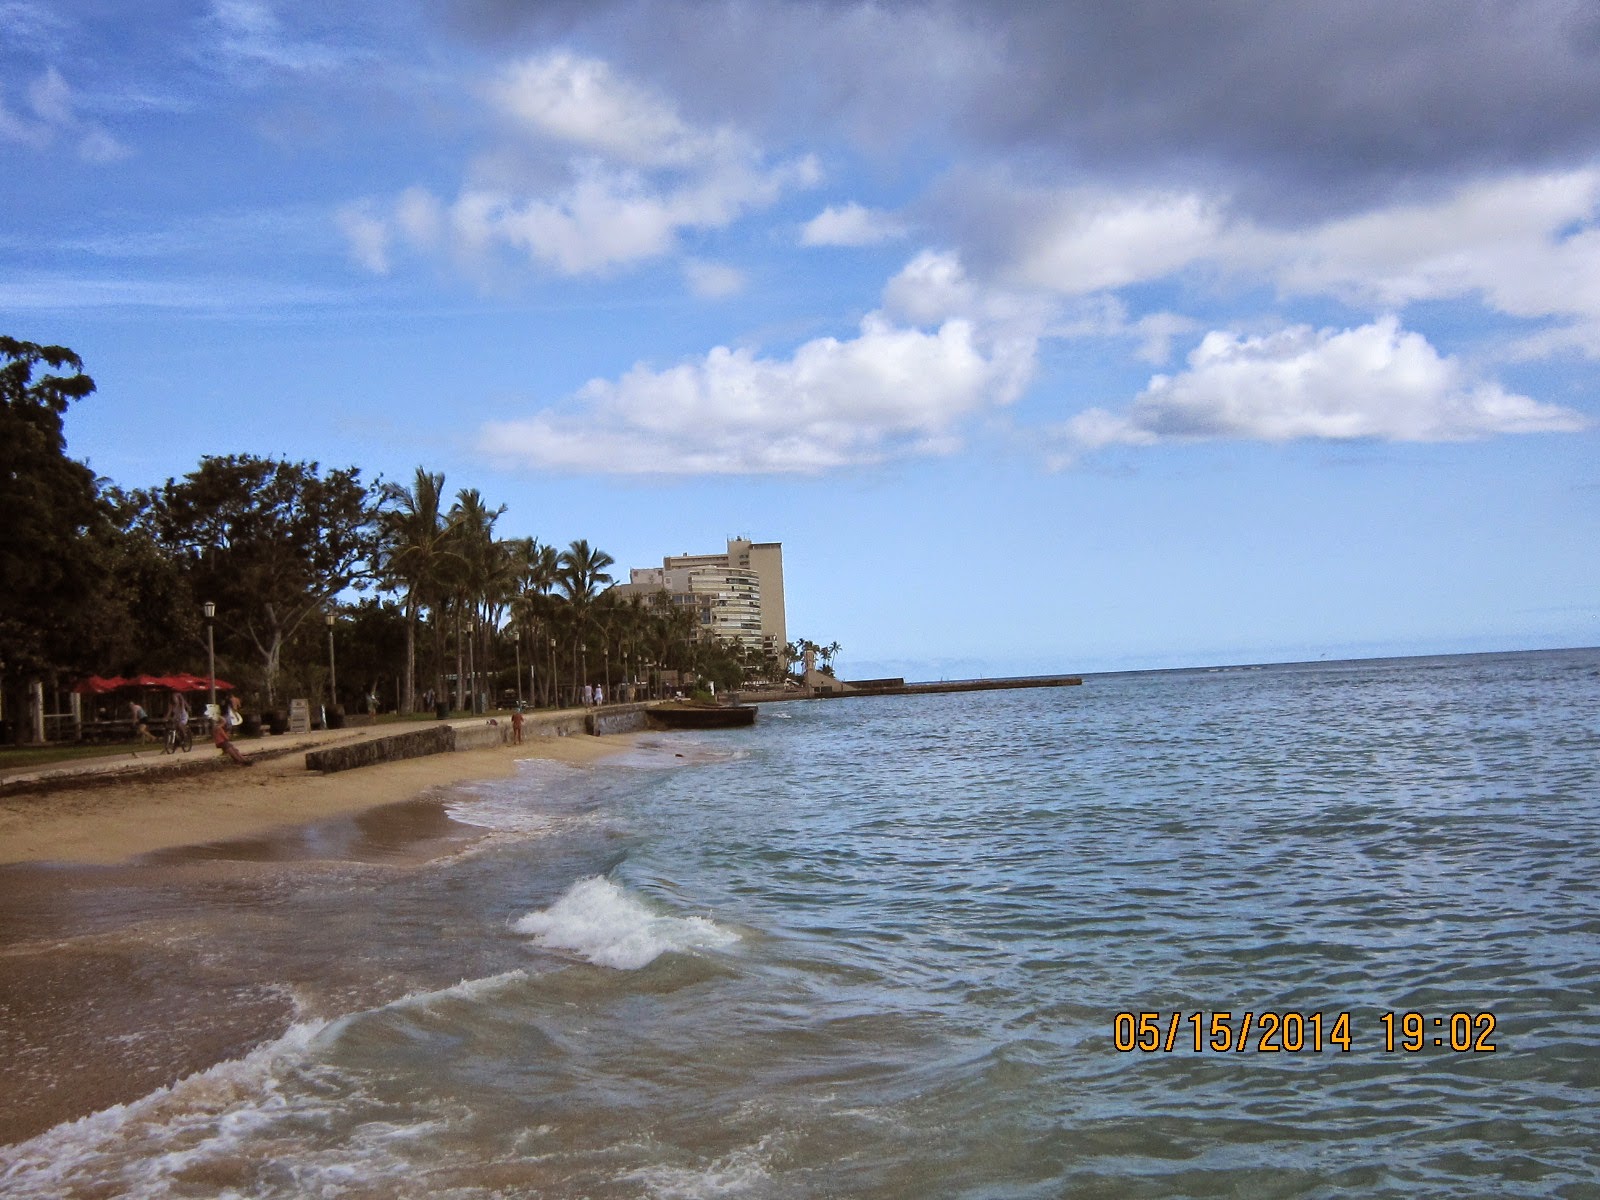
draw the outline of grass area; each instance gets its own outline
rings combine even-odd
[[[106,743],[87,746],[74,744],[16,748],[0,748],[0,770],[54,765],[60,763],[107,757],[126,757],[133,753],[160,754],[160,743],[142,743],[131,741],[122,743]]]

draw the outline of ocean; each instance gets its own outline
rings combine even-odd
[[[74,962],[117,981],[86,1020],[119,1030],[118,1060],[157,1079],[184,1046],[211,1047],[192,1075],[0,1148],[0,1193],[10,1197],[1090,1197],[1600,1197],[1600,650],[1089,676],[1082,687],[772,704],[752,729],[646,736],[635,750],[593,769],[529,761],[516,776],[298,834],[293,855],[263,841],[200,849],[86,876],[8,910],[0,961]],[[0,1008],[16,1054],[40,1053],[15,1005]]]

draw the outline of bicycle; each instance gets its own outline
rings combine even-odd
[[[186,753],[192,751],[193,743],[193,736],[189,723],[185,723],[180,726],[174,725],[167,732],[163,748],[163,754],[172,754],[181,749]]]

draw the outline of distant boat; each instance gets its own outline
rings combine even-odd
[[[739,727],[753,725],[756,719],[757,708],[753,705],[721,705],[687,701],[676,701],[652,705],[647,710],[648,719],[669,728],[699,729]]]

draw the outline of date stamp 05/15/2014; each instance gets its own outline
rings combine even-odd
[[[1239,1012],[1118,1012],[1113,1019],[1113,1040],[1116,1051],[1127,1053],[1288,1053],[1380,1049],[1386,1053],[1413,1053],[1425,1050],[1442,1050],[1459,1053],[1488,1053],[1497,1050],[1493,1037],[1497,1022],[1493,1013],[1460,1011],[1437,1015],[1413,1011],[1385,1011],[1377,1013],[1367,1028],[1353,1028],[1351,1012],[1249,1011]]]

